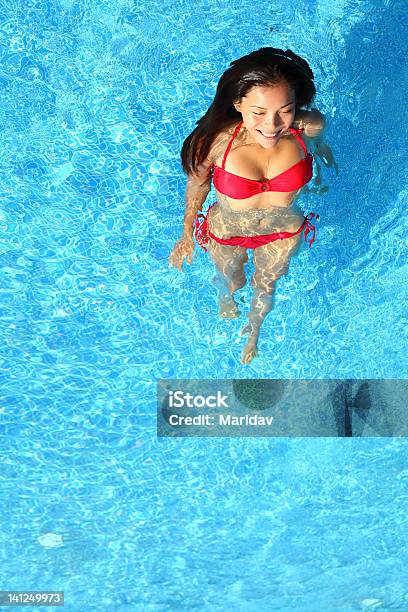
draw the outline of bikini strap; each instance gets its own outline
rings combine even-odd
[[[233,141],[242,125],[243,121],[240,121],[237,125],[234,131],[232,138],[231,138],[225,151],[222,163],[222,169],[225,169],[225,164],[226,158],[231,148]]]
[[[306,156],[308,155],[307,147],[306,146],[303,140],[300,135],[304,130],[304,128],[297,129],[293,128],[289,128],[289,131],[295,136],[302,148]]]

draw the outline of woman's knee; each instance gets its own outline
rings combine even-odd
[[[253,273],[251,280],[251,285],[254,290],[257,290],[266,294],[272,294],[275,286],[276,281],[278,277],[270,277],[266,278],[264,277],[260,277]]]

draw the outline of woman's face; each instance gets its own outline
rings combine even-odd
[[[282,133],[286,131],[293,123],[295,115],[295,96],[294,92],[286,82],[287,81],[283,81],[278,84],[273,86],[258,86],[251,88],[239,103],[235,103],[234,106],[242,115],[243,125],[258,143],[263,147],[269,149],[273,149],[278,143]]]

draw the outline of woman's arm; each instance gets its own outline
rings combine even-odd
[[[186,237],[192,238],[194,224],[194,220],[199,210],[201,210],[211,188],[211,163],[209,160],[205,160],[205,162],[200,166],[195,174],[188,174],[187,179],[185,198],[186,206],[184,215],[183,228],[183,236]]]
[[[323,142],[324,132],[326,125],[325,116],[316,109],[312,109],[311,111],[299,111],[295,118],[294,125],[297,129],[304,128],[304,132],[305,136],[314,140],[315,149],[315,153],[314,155],[320,158],[326,166],[335,168],[338,175],[338,165],[334,158],[331,148],[327,144]]]
[[[194,248],[193,232],[194,228],[194,221],[199,210],[201,210],[211,188],[211,171],[212,161],[207,158],[197,169],[195,173],[187,175],[187,182],[185,196],[185,200],[186,204],[183,223],[183,232],[181,238],[177,241],[169,258],[169,264],[181,270],[183,262],[186,257],[189,264],[191,264]]]

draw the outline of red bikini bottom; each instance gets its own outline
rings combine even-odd
[[[240,246],[246,248],[257,248],[275,240],[289,238],[298,234],[304,229],[304,238],[307,242],[307,236],[310,231],[311,233],[309,247],[310,248],[315,238],[316,229],[310,221],[315,216],[317,221],[320,216],[312,212],[307,215],[299,228],[296,232],[280,232],[268,234],[251,236],[235,236],[225,239],[220,238],[214,235],[208,228],[208,213],[215,204],[211,204],[205,215],[201,213],[197,214],[195,221],[194,235],[198,244],[206,251],[207,251],[204,245],[208,243],[209,236],[218,243],[223,245]]]

